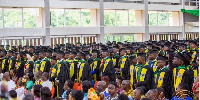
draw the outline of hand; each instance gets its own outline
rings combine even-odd
[[[55,81],[55,85],[58,86],[59,82]]]
[[[115,68],[116,72],[119,72],[121,70],[119,68]]]

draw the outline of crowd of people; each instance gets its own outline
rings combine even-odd
[[[76,45],[65,43],[67,44],[57,44],[53,47],[47,46],[18,46],[0,45],[0,97],[5,99],[22,100],[79,100],[199,100],[199,74],[198,70],[199,64],[199,39],[196,40],[183,40],[161,41],[129,42],[125,41],[124,43],[115,41],[105,43],[107,44],[99,43],[85,44],[77,43]]]

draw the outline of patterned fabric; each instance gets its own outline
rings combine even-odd
[[[118,100],[118,94],[113,98],[111,99],[110,95],[106,97],[105,96],[105,100]]]

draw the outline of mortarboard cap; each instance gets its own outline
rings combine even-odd
[[[139,53],[141,52],[137,53],[138,58],[140,56],[141,57],[145,57],[146,59],[146,53]]]
[[[165,56],[159,56],[158,55],[157,60],[161,60],[166,61],[167,59],[167,57]]]
[[[135,55],[131,55],[130,57],[129,55],[129,60],[131,61],[137,57]]]

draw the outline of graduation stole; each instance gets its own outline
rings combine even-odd
[[[145,68],[141,68],[144,66],[142,65],[138,65],[136,69],[136,74],[137,72],[136,77],[137,82],[144,81],[146,75],[147,69]]]
[[[122,60],[119,62],[121,62],[120,66],[120,70],[124,68],[127,58],[124,56],[122,56]],[[121,70],[120,73],[121,77],[123,73],[122,72]]]
[[[55,64],[52,69],[51,73],[51,77],[53,77],[56,73],[56,68],[57,64]]]
[[[116,64],[116,58],[118,54],[116,53],[113,58],[112,61],[113,59],[113,65],[115,68]]]
[[[99,58],[95,58],[91,68],[93,72],[97,67],[97,65]],[[97,78],[96,74],[93,75],[94,77],[95,82],[97,80],[96,76]]]
[[[2,71],[4,69],[5,65],[6,57],[4,57],[2,63]]]
[[[37,73],[40,66],[40,60],[38,60],[34,63],[35,69],[35,71],[33,72]]]
[[[70,66],[70,77],[71,79],[74,74],[74,61],[78,61],[76,60],[72,61],[72,64]]]
[[[9,72],[12,66],[12,60],[13,56],[9,59],[8,63],[9,61]]]
[[[30,64],[28,63],[32,61],[30,60],[26,62],[24,68],[24,72],[28,67],[29,69]]]
[[[41,65],[40,69],[43,73],[46,63],[46,57],[41,61]]]
[[[130,79],[131,87],[132,89],[133,82],[133,78],[134,66],[132,64],[130,67]]]
[[[148,65],[152,68],[153,68],[153,72],[155,72],[157,69],[157,60],[153,60],[155,61],[152,61],[151,65],[149,62],[151,61],[149,61],[145,64]]]
[[[106,68],[108,64],[111,59],[108,57],[104,58],[106,59],[102,59],[101,63],[102,61],[101,66],[101,68],[99,68],[104,70],[101,71],[101,75],[102,75]]]
[[[194,74],[194,81],[197,79],[198,75],[198,70],[196,69],[193,70]]]
[[[21,64],[21,60],[18,60],[16,64],[16,69],[18,69],[19,68]]]
[[[192,61],[194,61],[194,59],[197,53],[196,49],[191,50],[194,51],[192,55]]]
[[[79,69],[79,70],[77,74],[79,75],[77,75],[78,77],[78,81],[79,83],[82,76],[82,74],[84,67],[86,61],[85,60],[81,60],[81,63],[79,67],[78,65]]]
[[[155,79],[155,83],[157,83],[157,88],[161,87],[163,85],[163,81],[165,73],[164,71],[168,69],[165,65],[164,68],[160,70],[159,69],[156,71],[154,75]],[[158,76],[159,72],[160,74],[158,78]]]
[[[181,82],[182,80],[183,75],[185,71],[185,67],[181,65],[182,66],[178,66],[178,67],[173,69],[174,83],[174,88],[176,92],[176,89]],[[176,76],[176,72],[178,68],[178,73]]]
[[[62,58],[58,63],[59,64],[55,64],[57,65],[57,77],[60,71],[61,66],[61,62],[64,62]]]

